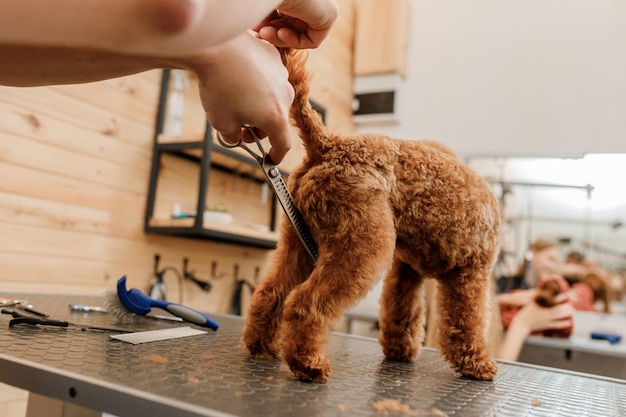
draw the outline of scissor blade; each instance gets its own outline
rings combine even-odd
[[[276,166],[265,163],[262,166],[264,173],[274,193],[277,197],[286,215],[293,227],[298,237],[315,263],[317,261],[318,251],[318,247],[301,213],[297,207],[294,200],[281,176],[280,172]]]

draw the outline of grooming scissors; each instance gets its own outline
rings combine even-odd
[[[261,154],[259,154],[245,144],[240,137],[236,143],[230,143],[225,141],[219,132],[217,132],[217,141],[224,147],[230,149],[240,147],[250,154],[262,170],[274,193],[278,199],[286,215],[293,227],[299,239],[315,263],[318,255],[318,250],[317,245],[301,213],[298,209],[285,183],[277,166],[270,159],[253,127],[248,125],[244,125],[254,140]]]
[[[96,326],[72,323],[71,322],[34,317],[25,315],[18,312],[5,309],[1,309],[1,313],[10,315],[14,318],[9,323],[9,327],[12,327],[16,325],[23,324],[50,326],[70,328],[77,328],[83,330],[92,330],[109,331],[125,333],[133,332],[130,330],[116,327],[104,326]]]

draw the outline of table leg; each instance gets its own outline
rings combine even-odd
[[[49,397],[30,392],[29,394],[27,408],[25,417],[103,417],[102,413],[67,402]]]

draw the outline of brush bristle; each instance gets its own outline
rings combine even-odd
[[[136,315],[124,307],[115,291],[107,290],[102,295],[104,305],[109,313],[113,315],[117,323],[122,324],[129,324],[135,321]]]

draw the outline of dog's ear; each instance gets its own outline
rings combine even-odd
[[[539,283],[537,290],[537,294],[535,297],[535,302],[539,305],[545,307],[550,307],[556,304],[555,297],[560,294],[562,289],[560,283],[555,279],[548,279]]]

